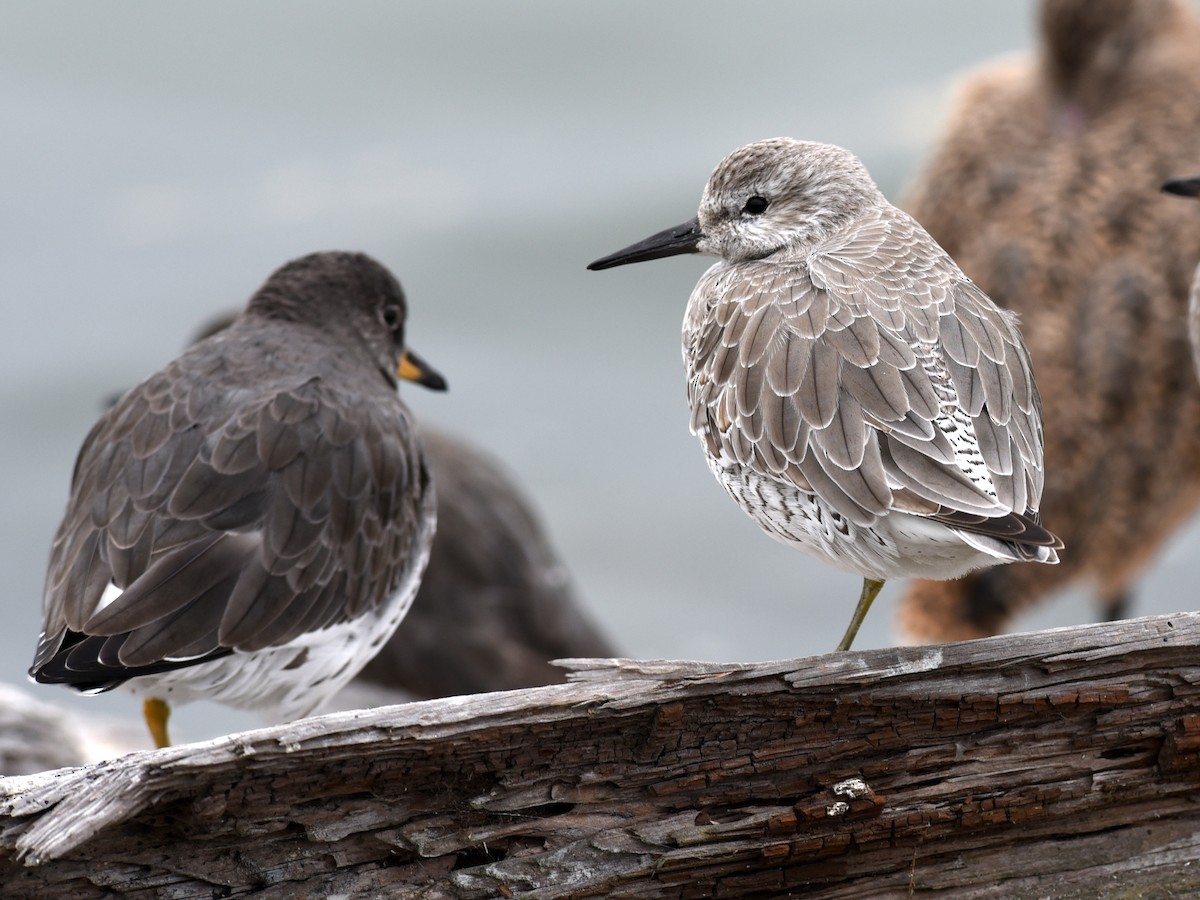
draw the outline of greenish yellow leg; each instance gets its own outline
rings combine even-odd
[[[156,747],[161,748],[170,746],[170,741],[168,736],[167,725],[170,713],[169,705],[163,700],[156,698],[149,698],[144,701],[143,708],[144,717]]]
[[[837,648],[838,651],[849,650],[866,615],[876,597],[882,588],[885,582],[881,580],[865,579],[858,604],[847,629]]]

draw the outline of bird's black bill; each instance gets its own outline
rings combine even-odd
[[[406,349],[398,367],[397,374],[399,378],[416,383],[429,389],[437,391],[445,391],[448,386],[445,378],[410,349]]]
[[[1200,175],[1187,178],[1173,179],[1166,182],[1162,185],[1162,191],[1168,193],[1186,197],[1195,197],[1200,196]]]
[[[698,243],[701,237],[701,232],[697,218],[682,225],[667,229],[603,258],[593,262],[586,267],[590,270],[601,270],[627,264],[651,260],[676,255],[698,252]]]

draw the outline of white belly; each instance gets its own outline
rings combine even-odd
[[[428,560],[434,526],[432,514],[415,543],[401,584],[384,603],[356,619],[304,634],[287,645],[251,652],[237,652],[216,660],[158,674],[135,677],[116,688],[143,697],[155,697],[176,705],[199,699],[211,700],[239,708],[261,711],[274,720],[288,721],[312,714],[335,695],[371,660],[394,632],[413,602]]]
[[[239,708],[262,711],[274,720],[287,721],[309,715],[340,691],[373,657],[399,624],[415,596],[415,587],[406,599],[397,594],[378,610],[355,619],[304,635],[288,645],[248,653],[238,652],[216,660],[162,673],[130,679],[117,689],[143,697],[158,697],[176,706],[197,699],[211,700]]]
[[[838,514],[811,492],[802,491],[791,484],[759,474],[732,461],[708,458],[710,469],[741,508],[768,534],[786,544],[800,547],[839,568],[867,578],[882,580],[898,577],[917,577],[942,580],[957,578],[973,570],[1007,561],[970,545],[955,530],[921,517],[895,511],[881,517],[870,527],[859,527]]]

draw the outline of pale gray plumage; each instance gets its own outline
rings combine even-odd
[[[1043,484],[1041,409],[1027,353],[1012,316],[998,309],[914,220],[887,202],[859,161],[841,147],[778,138],[742,147],[713,171],[692,228],[670,229],[591,265],[595,269],[682,252],[701,252],[722,258],[698,281],[684,320],[684,354],[693,431],[702,440],[712,471],[743,508],[773,536],[802,545],[873,582],[904,574],[947,579],[985,565],[1014,560],[1056,561],[1061,542],[1038,524],[1037,506]]]

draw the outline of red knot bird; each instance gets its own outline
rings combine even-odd
[[[1193,172],[1200,127],[1193,100],[1200,92],[1200,22],[1191,4],[1180,0],[1044,0],[1040,6],[1039,48],[1031,55],[993,62],[965,79],[943,134],[903,204],[999,306],[1017,312],[1045,400],[1047,474],[1041,508],[1069,549],[1059,567],[1010,567],[977,573],[957,582],[914,581],[899,606],[898,625],[906,641],[939,641],[980,637],[1006,629],[1014,613],[1070,585],[1092,592],[1105,618],[1123,616],[1135,580],[1200,504],[1200,387],[1191,372],[1191,353],[1184,326],[1189,283],[1200,252],[1199,208],[1159,194],[1163,179]]]
[[[683,325],[683,350],[693,430],[718,481],[766,533],[864,578],[860,599],[838,650],[847,650],[885,579],[899,577],[953,578],[985,566],[1018,561],[1056,562],[1062,543],[1039,523],[1038,504],[1043,482],[1042,419],[1032,369],[1014,317],[997,308],[916,221],[887,202],[860,161],[844,148],[781,137],[744,146],[721,161],[707,183],[697,217],[590,264],[592,270],[697,251],[719,258],[691,293]]]
[[[76,461],[69,504],[53,543],[45,590],[42,632],[30,673],[36,680],[96,692],[123,686],[145,698],[144,712],[156,745],[167,746],[168,703],[205,698],[290,719],[312,712],[350,680],[390,636],[412,602],[428,556],[436,519],[434,494],[411,416],[396,392],[398,377],[440,390],[446,383],[405,344],[406,302],[399,284],[383,266],[361,253],[318,253],[290,262],[272,275],[228,328],[200,342],[122,397],[91,429]]]

